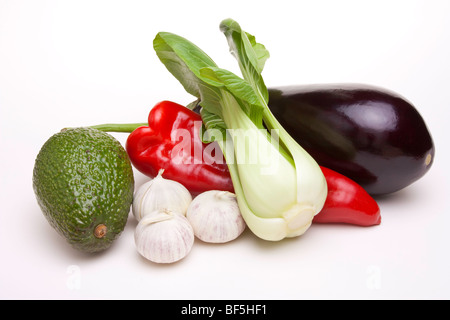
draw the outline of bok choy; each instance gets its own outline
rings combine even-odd
[[[153,42],[154,48],[160,60],[182,85],[186,91],[197,98],[201,107],[202,119],[207,130],[202,139],[209,141],[217,141],[226,159],[232,179],[241,213],[251,231],[259,237],[266,240],[277,241],[287,237],[294,237],[303,234],[310,226],[313,218],[323,207],[327,194],[327,186],[326,181],[317,163],[283,128],[268,109],[268,92],[261,75],[269,53],[263,45],[256,42],[255,37],[243,31],[237,22],[227,18],[220,25],[220,29],[225,35],[232,53],[237,60],[242,74],[242,78],[227,70],[219,68],[211,58],[198,47],[186,39],[173,33],[163,32],[158,33]]]

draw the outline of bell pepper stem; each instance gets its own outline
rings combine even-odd
[[[148,123],[137,123],[117,124],[113,124],[109,123],[111,124],[103,124],[91,126],[88,127],[92,128],[97,129],[101,131],[108,132],[125,132],[130,133],[139,127],[148,125]]]

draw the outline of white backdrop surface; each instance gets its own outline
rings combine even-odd
[[[0,298],[7,299],[450,299],[450,241],[449,170],[450,156],[447,139],[450,93],[450,2],[446,0],[308,1],[197,1],[112,1],[0,0],[0,257]],[[343,82],[367,83],[394,90],[413,102],[427,123],[436,144],[436,159],[430,172],[420,180],[402,191],[379,200],[383,220],[381,225],[369,228],[341,225],[313,225],[303,237],[274,243],[258,240],[248,230],[237,240],[225,245],[210,245],[196,241],[190,255],[178,264],[159,266],[146,261],[135,250],[133,232],[136,225],[132,216],[119,240],[106,252],[93,256],[84,255],[70,248],[45,220],[35,200],[31,180],[34,160],[43,142],[63,127],[112,123],[146,121],[149,110],[157,101],[170,100],[183,104],[189,103],[192,99],[159,61],[152,47],[153,37],[160,31],[170,31],[182,35],[197,44],[221,66],[236,71],[237,67],[217,26],[224,18],[234,18],[247,31],[253,34],[271,53],[263,75],[267,85]],[[141,173],[135,172],[137,186],[147,180]],[[124,144],[127,134],[112,134]]]

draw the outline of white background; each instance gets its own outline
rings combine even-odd
[[[450,90],[450,0],[304,1],[241,1],[134,1],[84,1],[0,0],[0,266],[0,299],[366,299],[450,299],[450,241],[449,170],[450,156],[445,135],[448,129]],[[32,189],[32,171],[35,157],[44,142],[63,127],[113,123],[146,121],[149,110],[158,101],[167,99],[183,104],[190,103],[192,99],[159,61],[152,47],[153,37],[160,31],[170,31],[182,35],[197,44],[221,66],[238,72],[235,60],[229,55],[226,40],[218,28],[220,21],[229,17],[238,21],[245,30],[253,34],[272,53],[263,74],[267,85],[343,82],[355,82],[373,84],[394,90],[413,102],[427,123],[436,144],[436,159],[431,171],[423,178],[404,190],[379,200],[383,220],[380,226],[368,228],[340,225],[313,225],[303,237],[270,244],[256,238],[248,231],[236,241],[225,245],[209,245],[196,241],[190,255],[181,262],[171,265],[155,265],[141,258],[135,249],[133,234],[136,224],[131,216],[124,233],[108,251],[92,256],[74,251],[47,223],[37,205]],[[147,179],[136,171],[136,186]],[[121,142],[125,142],[127,134],[114,134]]]

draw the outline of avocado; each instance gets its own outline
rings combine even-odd
[[[36,158],[33,173],[33,188],[40,208],[50,225],[60,234],[75,248],[84,252],[98,252],[109,248],[115,239],[117,239],[125,227],[133,198],[134,186],[134,178],[131,163],[125,150],[115,138],[107,133],[99,130],[86,127],[64,129],[50,137],[43,145]]]

